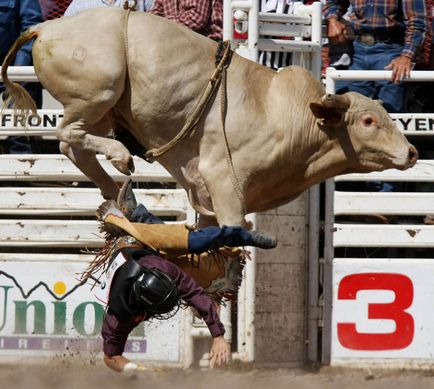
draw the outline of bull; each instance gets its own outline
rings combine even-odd
[[[205,217],[215,217],[220,225],[244,225],[246,213],[265,211],[290,201],[311,186],[333,176],[345,173],[380,171],[390,168],[405,169],[412,167],[418,158],[417,151],[398,130],[384,108],[377,102],[356,93],[340,95],[326,95],[322,85],[308,72],[294,65],[276,72],[234,54],[226,71],[226,106],[223,128],[220,98],[214,94],[198,119],[193,131],[157,159],[187,191],[193,207]],[[66,17],[36,25],[22,35],[11,49],[2,66],[2,76],[17,109],[31,109],[33,103],[23,88],[7,79],[7,69],[18,49],[27,41],[36,37],[32,52],[36,74],[41,83],[64,107],[64,117],[56,133],[60,143],[60,150],[91,180],[98,186],[106,199],[117,199],[119,189],[115,182],[102,168],[95,157],[97,153],[104,154],[119,171],[129,176],[134,170],[131,154],[120,141],[106,136],[120,126],[127,128],[138,142],[148,150],[164,145],[176,136],[189,118],[214,69],[217,43],[171,21],[150,14],[129,12],[115,8],[97,8],[72,17]]]

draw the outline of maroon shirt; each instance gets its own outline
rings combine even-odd
[[[215,337],[223,335],[225,331],[224,327],[219,318],[214,304],[206,294],[203,288],[198,285],[195,280],[185,273],[172,263],[159,257],[150,255],[143,257],[137,261],[140,265],[153,269],[157,269],[162,271],[172,278],[177,285],[181,299],[197,310],[207,325],[212,336]],[[102,326],[103,348],[104,353],[109,356],[122,355],[129,334],[141,321],[146,320],[146,315],[134,316],[127,320],[120,320],[108,307]]]

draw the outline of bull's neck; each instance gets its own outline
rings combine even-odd
[[[344,151],[339,137],[329,138],[318,126],[316,119],[311,131],[308,132],[309,140],[307,140],[312,147],[310,155],[307,160],[306,164],[305,179],[311,184],[315,184],[323,181],[328,178],[348,172],[350,165],[349,160],[350,156],[346,155]]]

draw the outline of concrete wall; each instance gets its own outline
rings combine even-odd
[[[306,289],[307,231],[307,192],[294,201],[271,211],[257,215],[257,229],[269,232],[276,235],[279,241],[278,247],[273,250],[258,250],[256,260],[255,349],[255,362],[262,365],[279,365],[286,366],[301,365],[305,359],[306,342],[305,335],[306,331],[305,314]]]

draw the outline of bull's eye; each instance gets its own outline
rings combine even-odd
[[[363,124],[366,126],[370,126],[372,125],[374,121],[373,118],[368,116],[369,117],[365,117],[363,120]]]

